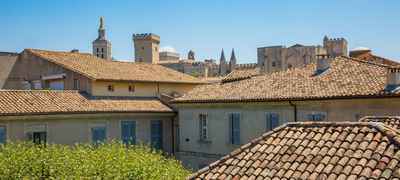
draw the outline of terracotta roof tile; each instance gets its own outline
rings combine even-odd
[[[359,121],[362,122],[380,122],[392,127],[396,129],[400,130],[400,116],[367,116],[365,117],[360,119]]]
[[[27,52],[61,66],[65,68],[85,76],[91,79],[98,80],[127,81],[154,82],[188,83],[204,83],[204,82],[194,77],[156,64],[124,62],[104,60],[90,54],[55,51],[50,51],[31,49],[26,49]]]
[[[236,81],[250,78],[254,76],[260,75],[260,69],[258,68],[250,68],[248,69],[238,69],[233,71],[224,77],[221,81],[225,83],[228,82]]]
[[[162,103],[157,98],[140,98],[118,97],[91,97],[83,93],[80,93],[76,91],[69,91],[25,90],[0,90],[0,115],[26,115],[43,114],[66,113],[82,113],[105,112],[174,112],[171,108]]]
[[[263,179],[267,177],[279,179],[288,179],[292,178],[309,179],[362,179],[373,177],[387,179],[400,178],[400,138],[400,132],[382,123],[368,122],[298,122],[294,123],[288,123],[272,131],[265,134],[219,160],[193,174],[189,179],[194,179],[197,177],[211,177],[215,175],[213,169],[229,166],[237,171],[218,171],[219,174],[231,175],[239,178],[248,177]],[[319,139],[324,136],[329,143],[324,143],[323,147],[319,147],[314,143],[292,143],[299,141],[308,141],[310,137],[312,142],[317,141],[313,138]],[[243,168],[239,171],[239,166],[232,163],[232,159],[238,160],[242,164],[247,164],[250,168]],[[294,161],[290,160],[292,156],[301,157],[307,157],[299,161]],[[371,156],[364,157],[363,153],[368,151],[372,150]],[[266,159],[258,159],[263,156],[259,154],[265,154]],[[333,145],[340,144],[338,149]],[[371,135],[373,138],[363,138]],[[276,151],[277,148],[285,151]],[[237,157],[241,154],[241,158]]]
[[[231,102],[254,101],[274,101],[297,100],[319,99],[340,98],[369,97],[396,96],[400,96],[400,93],[390,93],[385,90],[388,70],[388,66],[371,63],[360,60],[347,57],[338,57],[331,61],[330,68],[321,74],[315,75],[316,64],[310,64],[303,68],[295,68],[284,71],[261,75],[238,81],[226,83],[213,84],[198,86],[181,97],[174,100],[175,103],[188,103]]]

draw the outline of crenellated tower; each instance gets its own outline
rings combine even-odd
[[[147,33],[143,34],[133,34],[134,49],[135,59],[136,62],[140,62],[156,64],[159,63],[159,52],[160,36],[157,35],[152,33]]]
[[[348,43],[346,39],[342,38],[328,38],[326,35],[323,40],[323,45],[324,49],[326,49],[328,55],[332,57],[343,56],[348,56]]]

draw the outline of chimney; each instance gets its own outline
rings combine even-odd
[[[73,49],[69,52],[74,53],[79,53],[79,50],[77,49]]]
[[[386,91],[393,93],[399,90],[400,90],[400,67],[389,67],[388,69],[387,76],[387,80],[385,90]]]
[[[321,55],[317,55],[316,69],[315,74],[316,75],[318,75],[322,73],[328,69],[329,69],[330,65],[330,61],[331,61],[328,55],[323,54]]]

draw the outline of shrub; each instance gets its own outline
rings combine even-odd
[[[31,143],[21,142],[9,143],[0,147],[0,179],[184,179],[190,172],[183,168],[179,161],[164,156],[159,152],[151,149],[145,146],[127,146],[117,142],[97,145],[79,144],[72,146],[49,144],[45,146],[35,145]]]

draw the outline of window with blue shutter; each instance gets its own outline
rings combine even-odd
[[[229,115],[230,133],[230,143],[232,144],[239,145],[240,143],[240,114],[238,113],[232,113]]]
[[[134,121],[122,121],[121,124],[121,139],[124,144],[130,144],[128,145],[136,144],[136,122]]]
[[[200,114],[199,117],[199,131],[200,141],[206,141],[208,138],[208,130],[207,126],[208,128],[207,115],[205,114]]]
[[[106,141],[106,127],[104,126],[95,126],[97,127],[93,127],[91,128],[92,138],[92,142],[96,144],[98,143],[102,143]]]
[[[277,127],[279,126],[279,114],[277,113],[266,113],[266,130],[268,131],[272,130]]]
[[[162,121],[160,120],[154,120],[152,121],[151,122],[151,146],[154,148],[158,149],[162,149],[162,145],[163,143],[162,138],[163,140],[162,133]]]
[[[6,127],[4,126],[0,126],[0,144],[2,144],[6,143]]]
[[[324,121],[326,117],[327,116],[323,113],[312,113],[307,115],[309,116],[307,117],[309,121]]]

